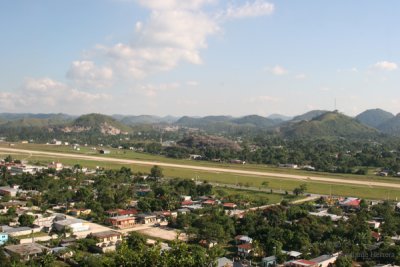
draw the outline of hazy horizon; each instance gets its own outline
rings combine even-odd
[[[400,52],[400,37],[397,33],[397,27],[400,23],[400,3],[393,1],[382,3],[370,0],[360,2],[338,1],[324,2],[313,0],[307,2],[252,0],[225,1],[219,0],[93,0],[83,1],[75,0],[61,1],[40,0],[36,1],[5,1],[0,4],[0,25],[4,40],[0,44],[3,57],[0,66],[3,77],[0,81],[0,112],[28,113],[63,113],[75,115],[91,113],[114,114],[150,114],[158,116],[200,116],[226,114],[237,117],[252,114],[267,116],[274,114],[293,116],[312,110],[332,110],[337,109],[347,115],[354,116],[367,109],[381,108],[396,115],[400,112],[399,72]]]

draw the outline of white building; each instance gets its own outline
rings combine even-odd
[[[90,229],[88,225],[83,221],[78,219],[67,219],[63,220],[57,221],[53,223],[53,227],[58,231],[62,231],[65,229],[71,229],[72,233],[80,232],[89,230]]]
[[[105,231],[103,232],[93,233],[90,235],[98,239],[99,243],[96,243],[96,246],[99,251],[103,253],[115,251],[118,244],[122,242],[122,237],[124,236],[120,233],[115,231]]]

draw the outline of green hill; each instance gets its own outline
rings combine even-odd
[[[323,110],[314,110],[310,111],[301,115],[296,116],[291,120],[292,122],[303,121],[309,121],[319,116],[328,112],[329,111]]]
[[[99,114],[91,113],[93,114],[88,114],[80,116],[69,125],[65,126],[62,130],[65,132],[99,132],[106,135],[113,135],[120,134],[125,133],[123,134],[129,133],[132,129],[128,126],[118,121],[110,116]]]
[[[241,125],[247,124],[248,125],[256,127],[265,128],[271,127],[276,125],[282,122],[281,120],[277,119],[271,119],[256,115],[249,115],[240,118],[231,120],[231,122]]]
[[[377,127],[380,131],[386,134],[398,136],[400,136],[400,113],[394,117],[384,122]]]
[[[325,112],[325,113],[309,121],[302,121],[288,125],[287,127],[281,128],[282,134],[287,137],[298,138],[314,138],[323,137],[334,138],[343,137],[366,138],[376,136],[379,134],[377,130],[364,125],[352,118],[337,112]]]
[[[392,119],[394,116],[392,113],[385,111],[381,109],[372,109],[364,111],[355,117],[358,121],[368,126],[376,128],[388,120]]]
[[[169,123],[173,123],[177,121],[179,119],[171,116],[160,117],[158,116],[147,115],[129,116],[117,115],[113,115],[113,119],[114,118],[123,123],[127,125],[149,124]]]
[[[2,113],[0,116],[1,126],[4,128],[20,128],[29,127],[27,128],[40,127],[38,128],[47,127],[60,126],[72,121],[72,117],[68,115],[62,114],[20,114],[6,113]]]

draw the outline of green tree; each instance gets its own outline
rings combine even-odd
[[[342,256],[338,257],[335,263],[335,266],[338,267],[351,267],[352,265],[352,261],[350,257],[346,256]]]
[[[295,188],[293,191],[293,192],[296,196],[304,194],[307,189],[307,185],[305,184],[301,184],[300,186]]]
[[[18,219],[18,221],[21,227],[22,226],[28,227],[32,226],[35,219],[35,217],[31,215],[25,214],[21,215]]]
[[[163,169],[157,165],[155,165],[151,168],[150,173],[150,177],[155,178],[160,178],[164,177],[163,173]]]
[[[9,163],[13,162],[13,159],[11,155],[9,155],[3,160],[7,163]]]
[[[146,238],[138,233],[136,232],[130,232],[127,238],[126,242],[129,248],[133,250],[138,250],[143,248],[144,245],[145,247],[146,242]]]

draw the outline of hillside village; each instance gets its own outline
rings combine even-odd
[[[129,250],[133,257],[155,252],[166,260],[172,260],[179,256],[184,258],[194,254],[204,256],[184,266],[276,266],[317,267],[358,265],[363,266],[392,266],[400,264],[400,204],[348,197],[306,195],[306,187],[295,194],[288,192],[281,195],[279,203],[268,203],[267,199],[251,198],[241,191],[234,195],[224,193],[223,188],[214,188],[210,183],[164,178],[160,167],[154,166],[149,174],[135,173],[124,167],[117,171],[105,170],[89,170],[80,166],[68,167],[56,162],[40,167],[21,167],[22,163],[9,157],[1,162],[0,213],[0,258],[7,266],[17,262],[47,266],[92,266],[92,261],[109,262],[107,266],[129,265],[129,259],[121,258],[121,254]]]

